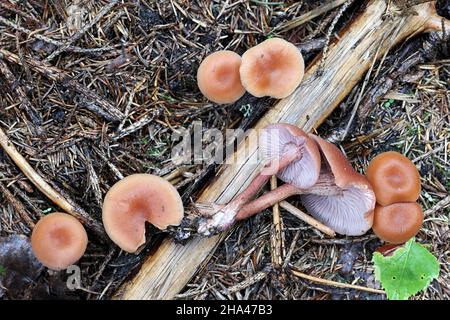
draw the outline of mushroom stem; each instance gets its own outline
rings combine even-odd
[[[281,201],[290,197],[298,194],[300,190],[294,186],[289,184],[285,184],[271,191],[264,194],[255,200],[251,202],[244,205],[238,213],[235,220],[243,220],[248,218],[268,208]]]
[[[286,167],[291,163],[302,158],[302,153],[301,148],[295,147],[296,148],[291,148],[279,159],[275,159],[270,161],[252,181],[246,189],[237,196],[232,202],[239,203],[240,207],[251,200],[262,187],[266,184],[270,177]]]
[[[250,203],[246,203],[237,214],[236,220],[243,220],[248,218],[292,196],[296,195],[305,194],[328,195],[336,195],[342,193],[342,189],[333,184],[331,174],[327,173],[322,173],[319,177],[318,182],[313,187],[305,189],[301,189],[289,184],[285,184],[277,188],[266,193]]]
[[[242,192],[228,204],[222,207],[214,204],[197,206],[197,208],[205,218],[199,222],[198,233],[202,235],[208,236],[227,229],[235,222],[237,214],[244,205],[251,200],[270,178],[270,177],[286,167],[291,163],[302,158],[302,147],[297,145],[289,145],[281,157],[270,161]],[[211,208],[215,207],[220,209],[211,215]]]

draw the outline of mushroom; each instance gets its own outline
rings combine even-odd
[[[226,205],[208,204],[197,204],[197,208],[203,215],[208,217],[200,221],[198,229],[198,233],[204,235],[210,235],[226,229],[234,223],[237,214],[244,204],[250,201],[251,199],[272,176],[276,174],[281,180],[301,188],[306,188],[310,187],[316,183],[320,172],[320,153],[314,141],[302,130],[295,126],[288,124],[283,123],[279,124],[271,124],[262,129],[260,136],[259,143],[261,154],[268,162],[261,171],[252,181],[236,198]]]
[[[375,195],[369,182],[364,176],[355,171],[342,152],[334,145],[317,136],[312,136],[317,143],[325,160],[324,171],[329,173],[334,178],[328,181],[329,184],[338,187],[341,191],[331,195],[305,194],[301,196],[302,203],[311,215],[340,234],[352,236],[356,236],[364,234],[372,227],[373,219],[373,212],[375,205]]]
[[[45,216],[36,223],[31,236],[31,241],[32,249],[37,259],[45,266],[53,270],[61,270],[65,269],[79,260],[83,255],[86,249],[88,241],[87,234],[82,224],[75,218],[67,214],[57,212]]]
[[[249,49],[243,54],[240,69],[240,76],[242,84],[248,92],[257,97],[270,96],[276,98],[283,98],[288,96],[297,88],[304,76],[304,61],[301,53],[295,45],[285,40],[278,38],[271,38]]]
[[[245,94],[245,88],[242,86],[239,73],[239,69],[241,64],[241,57],[233,51],[223,50],[212,53],[203,60],[198,69],[197,74],[197,81],[200,91],[210,100],[219,104],[233,103]]]
[[[367,178],[371,184],[375,193],[376,197],[378,203],[384,206],[399,202],[415,202],[419,197],[421,189],[420,178],[417,168],[408,158],[397,152],[389,151],[377,155],[370,163],[367,169]]]
[[[135,174],[127,177],[116,183],[106,194],[103,204],[102,217],[104,226],[109,238],[122,249],[130,253],[136,252],[139,247],[145,243],[145,223],[148,222],[159,229],[164,230],[169,226],[178,226],[182,221],[184,214],[184,207],[180,196],[178,192],[169,182],[158,176],[147,174]]]
[[[318,181],[314,186],[303,189],[287,184],[281,186],[265,194],[254,201],[245,205],[238,214],[237,220],[242,220],[282,200],[294,195],[300,195],[303,204],[309,213],[318,220],[340,234],[354,236],[363,234],[371,228],[373,221],[373,212],[375,205],[375,196],[369,183],[365,177],[354,170],[349,162],[337,147],[317,136],[311,134],[312,139],[316,142],[323,155],[321,172]]]
[[[372,228],[375,234],[381,239],[387,242],[394,244],[404,243],[417,234],[421,227],[423,220],[423,213],[420,205],[415,202],[408,203],[396,203],[386,206],[377,205],[374,212],[374,220]]]

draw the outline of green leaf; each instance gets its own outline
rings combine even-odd
[[[376,279],[380,281],[383,288],[385,289],[388,299],[393,300],[405,300],[422,290],[426,289],[433,279],[438,278],[440,267],[438,261],[425,247],[418,243],[413,238],[407,242],[404,246],[398,248],[392,256],[385,257],[381,254],[377,252],[374,253],[372,261],[374,262],[375,272]]]

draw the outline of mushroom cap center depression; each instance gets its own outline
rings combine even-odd
[[[219,64],[214,66],[212,70],[212,72],[217,82],[224,86],[225,88],[231,86],[233,86],[235,83],[239,83],[240,79],[239,78],[239,74],[235,72],[235,68],[234,64],[230,63],[226,64]]]
[[[49,235],[52,240],[53,244],[59,249],[63,249],[68,247],[72,244],[74,240],[72,234],[65,228],[61,227],[57,227],[57,228],[50,231]]]
[[[259,54],[255,59],[252,65],[251,69],[254,74],[256,84],[262,88],[268,89],[270,87],[274,85],[278,82],[283,80],[283,76],[288,76],[291,65],[286,57],[284,53],[285,49],[277,49],[279,50],[269,48]]]
[[[408,183],[411,178],[396,164],[391,164],[386,166],[385,170],[384,177],[385,178],[387,183],[393,188],[399,190],[405,189],[405,185],[408,185]]]

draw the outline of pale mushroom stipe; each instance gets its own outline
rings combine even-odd
[[[215,103],[222,104],[233,103],[243,96],[245,92],[245,88],[242,86],[240,78],[239,70],[241,63],[241,57],[237,54],[231,51],[225,50],[212,53],[203,60],[198,69],[197,74],[197,80],[198,86],[203,95]]]
[[[115,243],[122,249],[130,253],[136,252],[145,242],[145,227],[146,221],[159,229],[164,230],[169,226],[178,226],[182,221],[184,214],[184,207],[180,196],[177,190],[166,180],[158,176],[147,174],[134,174],[123,179],[116,183],[107,193],[104,200],[102,214],[103,223],[106,231],[111,240]]]
[[[83,255],[86,249],[88,241],[87,234],[82,224],[75,218],[68,214],[56,212],[45,216],[38,221],[33,230],[31,237],[31,242],[33,251],[37,259],[45,266],[53,270],[62,270],[77,262]]]
[[[259,145],[262,156],[266,159],[267,163],[261,171],[241,193],[227,205],[209,204],[197,204],[197,209],[207,217],[201,220],[198,229],[198,233],[204,235],[210,235],[226,229],[232,225],[236,219],[238,213],[245,204],[250,201],[268,180],[272,175],[276,175],[282,180],[286,182],[291,183],[302,188],[306,188],[310,187],[316,183],[319,176],[320,168],[320,153],[314,141],[302,130],[295,126],[288,124],[271,124],[262,129],[259,141]]]

